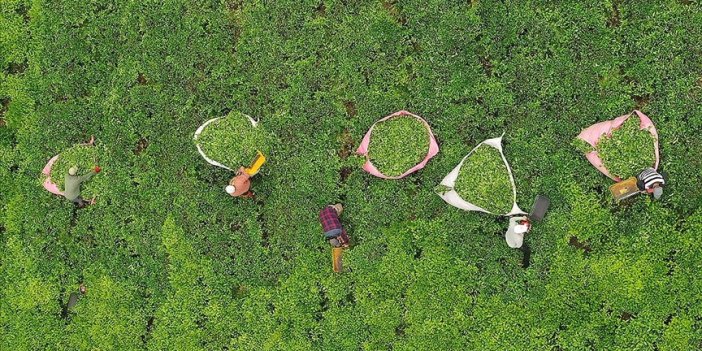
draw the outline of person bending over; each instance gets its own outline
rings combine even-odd
[[[343,206],[340,204],[335,204],[333,205],[329,205],[320,211],[319,218],[325,237],[333,247],[343,247],[345,248],[349,246],[349,238],[347,232],[343,228],[339,219],[339,215],[343,212]]]
[[[652,168],[647,168],[640,173],[637,177],[637,185],[639,190],[649,194],[653,194],[654,199],[659,199],[663,193],[663,187],[665,184],[665,179],[664,174],[659,173]]]
[[[81,187],[82,183],[88,180],[92,177],[100,172],[101,168],[97,166],[88,174],[81,176],[78,175],[78,166],[73,166],[68,171],[68,173],[65,178],[64,187],[65,187],[64,196],[67,200],[71,201],[80,208],[82,208],[90,204],[91,205],[95,203],[95,199],[94,198],[89,201],[84,200],[81,195]]]

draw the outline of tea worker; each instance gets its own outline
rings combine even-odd
[[[349,247],[349,238],[347,233],[342,226],[339,217],[343,211],[343,206],[337,203],[333,205],[329,205],[320,211],[319,218],[323,231],[325,237],[333,247]]]
[[[665,184],[665,180],[663,175],[662,175],[652,168],[647,168],[640,173],[637,177],[637,185],[640,191],[645,192],[649,194],[653,194],[654,198],[658,199],[662,196],[663,192],[663,187]]]
[[[250,178],[258,173],[267,160],[266,156],[261,151],[257,151],[257,155],[249,167],[245,167],[241,166],[234,177],[230,180],[228,185],[225,187],[225,191],[230,195],[234,197],[252,198],[256,196],[250,189],[251,183]]]
[[[101,168],[99,166],[95,166],[91,172],[82,176],[77,175],[79,170],[77,166],[73,166],[68,170],[68,174],[65,176],[64,187],[65,189],[63,194],[66,199],[76,204],[81,209],[89,204],[91,205],[95,203],[95,199],[94,198],[87,202],[81,197],[81,184],[101,172]]]
[[[250,180],[251,176],[244,167],[240,167],[238,171],[234,177],[230,180],[228,185],[225,187],[225,191],[230,195],[234,197],[251,198],[255,196],[253,192],[250,190],[251,184]]]
[[[505,235],[506,242],[510,248],[521,248],[523,244],[524,236],[531,228],[531,224],[529,220],[526,216],[522,216],[518,217],[514,217],[510,218],[509,222],[509,226],[507,231]]]

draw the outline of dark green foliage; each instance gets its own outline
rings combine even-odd
[[[225,165],[233,169],[237,169],[241,166],[247,167],[256,156],[257,151],[261,151],[265,154],[268,154],[266,137],[263,130],[260,126],[256,127],[252,126],[249,118],[239,112],[232,111],[224,118],[219,119],[207,125],[195,141],[202,149],[209,158]]]
[[[370,160],[380,172],[388,176],[399,176],[422,161],[426,157],[429,147],[429,132],[425,124],[415,117],[407,116],[400,116],[391,118],[385,121],[377,123],[373,129],[368,150]]]
[[[204,349],[205,337],[204,330],[197,325],[207,312],[208,300],[215,300],[216,296],[211,296],[213,292],[206,279],[211,278],[211,272],[207,264],[207,260],[197,253],[189,243],[182,229],[177,226],[172,216],[168,216],[162,228],[162,237],[163,245],[168,257],[168,279],[171,289],[167,299],[156,312],[154,321],[155,327],[151,348],[157,350],[166,350],[180,348],[187,350]]]
[[[44,1],[8,0],[0,5],[0,350],[698,350],[702,341],[702,276],[700,272],[702,220],[700,174],[702,167],[702,8],[694,1],[519,2],[515,1],[234,1]],[[535,225],[524,241],[533,249],[529,269],[520,268],[522,253],[505,246],[506,221],[454,209],[434,195],[434,187],[476,143],[505,131],[505,153],[515,174],[519,204],[526,210],[537,193],[549,196],[552,206],[544,221]],[[642,198],[625,207],[612,206],[606,180],[569,143],[580,130],[608,116],[620,115],[637,108],[652,117],[660,134],[662,166],[671,176],[662,202]],[[206,164],[192,145],[193,131],[206,120],[235,109],[256,117],[275,138],[270,161],[252,181],[257,200],[232,199],[221,190],[232,173]],[[442,150],[422,171],[401,181],[382,181],[363,172],[351,154],[375,119],[404,108],[430,119]],[[101,190],[97,204],[81,210],[42,189],[36,178],[49,157],[95,134],[104,171],[89,182]],[[348,273],[333,275],[328,244],[321,237],[317,215],[322,206],[338,201],[346,204],[342,220],[356,245],[343,256]],[[62,317],[62,306],[82,282],[89,288],[70,315]]]
[[[84,145],[76,145],[65,150],[60,153],[58,158],[55,162],[52,167],[50,176],[52,181],[62,190],[64,189],[65,178],[70,168],[75,166],[78,170],[77,175],[82,176],[90,173],[94,171],[95,166],[98,166],[99,161],[98,156],[98,150],[96,147]],[[86,194],[91,193],[87,181],[85,184],[86,190]]]
[[[104,271],[98,274],[87,271],[85,284],[90,287],[85,295],[80,297],[76,305],[70,313],[70,323],[67,327],[68,336],[66,344],[78,349],[91,349],[98,345],[102,348],[118,350],[139,348],[141,343],[140,337],[143,332],[143,326],[147,323],[138,299],[139,294],[138,289],[131,281],[115,281]],[[108,328],[97,326],[110,326]]]
[[[511,211],[513,203],[513,191],[507,168],[500,154],[499,150],[487,145],[481,145],[468,156],[462,166],[454,186],[457,193],[465,200],[492,213],[501,214],[507,213]]]
[[[621,178],[627,178],[631,176],[635,176],[644,169],[654,166],[655,162],[655,140],[648,130],[641,130],[639,126],[639,119],[634,116],[625,121],[619,128],[613,131],[611,137],[603,136],[598,140],[597,146],[597,150],[604,165],[612,174]]]

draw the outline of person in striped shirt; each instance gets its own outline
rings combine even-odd
[[[665,177],[652,168],[647,168],[640,173],[637,177],[637,185],[640,191],[645,192],[649,194],[653,194],[654,198],[658,199],[662,196],[663,192],[663,187],[665,184]]]

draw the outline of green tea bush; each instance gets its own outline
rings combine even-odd
[[[702,124],[702,8],[693,1],[604,2],[368,0],[262,1],[147,1],[5,0],[0,7],[0,350],[698,350],[702,344],[700,258],[702,254],[702,189],[699,185]],[[524,239],[531,249],[530,267],[522,268],[524,253],[504,245],[505,220],[459,211],[434,195],[434,186],[478,141],[506,132],[505,149],[525,211],[536,194],[547,194],[552,208]],[[651,201],[642,196],[626,206],[613,206],[606,181],[570,144],[573,136],[601,116],[615,116],[636,108],[653,117],[660,135],[661,165],[671,177],[662,201]],[[443,149],[423,170],[399,182],[381,181],[360,170],[353,151],[377,116],[404,109],[418,111],[429,119]],[[257,199],[233,199],[221,190],[232,173],[206,164],[193,146],[193,132],[210,116],[224,116],[234,109],[258,117],[271,137],[270,161],[251,182]],[[36,178],[49,157],[95,134],[102,173],[87,184],[101,190],[97,203],[82,210],[42,189]],[[345,273],[333,274],[328,243],[322,239],[317,214],[324,204],[344,202],[342,221],[354,245],[344,253]],[[64,317],[63,304],[82,282],[89,290]]]
[[[204,297],[208,292],[209,288],[204,284],[204,269],[197,255],[187,241],[182,228],[177,226],[172,216],[168,216],[162,228],[162,241],[169,258],[168,275],[170,287],[168,300],[157,311],[153,322],[155,327],[151,346],[155,349],[172,349],[178,347],[182,347],[186,349],[203,349],[204,339],[203,330],[197,326],[197,321],[201,316],[202,308],[204,308]],[[202,283],[200,287],[194,285],[199,281]]]
[[[266,136],[263,130],[260,126],[254,127],[247,116],[239,112],[232,111],[225,117],[212,122],[205,127],[195,142],[200,145],[203,151],[208,157],[233,169],[236,169],[241,166],[247,167],[255,157],[259,150],[266,154],[268,153]]]
[[[370,160],[380,172],[388,176],[399,176],[422,161],[427,155],[430,141],[429,136],[429,132],[425,124],[415,117],[407,116],[400,116],[391,118],[385,121],[377,123],[374,127],[371,136],[369,147],[368,146]]]
[[[513,195],[512,184],[510,180],[508,170],[498,150],[490,146],[485,145],[481,145],[468,156],[463,164],[456,180],[454,188],[459,195],[465,200],[490,212],[501,214],[511,212],[513,203]]]
[[[85,295],[79,297],[77,305],[70,311],[71,322],[67,329],[69,337],[66,344],[78,349],[100,348],[109,349],[136,349],[140,345],[141,327],[146,321],[139,305],[135,289],[129,282],[117,282],[107,276],[90,276],[86,283],[90,288]],[[101,324],[111,326],[106,329],[94,327]]]
[[[621,178],[626,178],[637,175],[646,168],[651,167],[655,164],[655,140],[650,132],[639,129],[639,119],[633,116],[625,121],[619,128],[613,131],[611,137],[603,136],[599,139],[597,146],[597,150],[604,165],[612,174]]]

